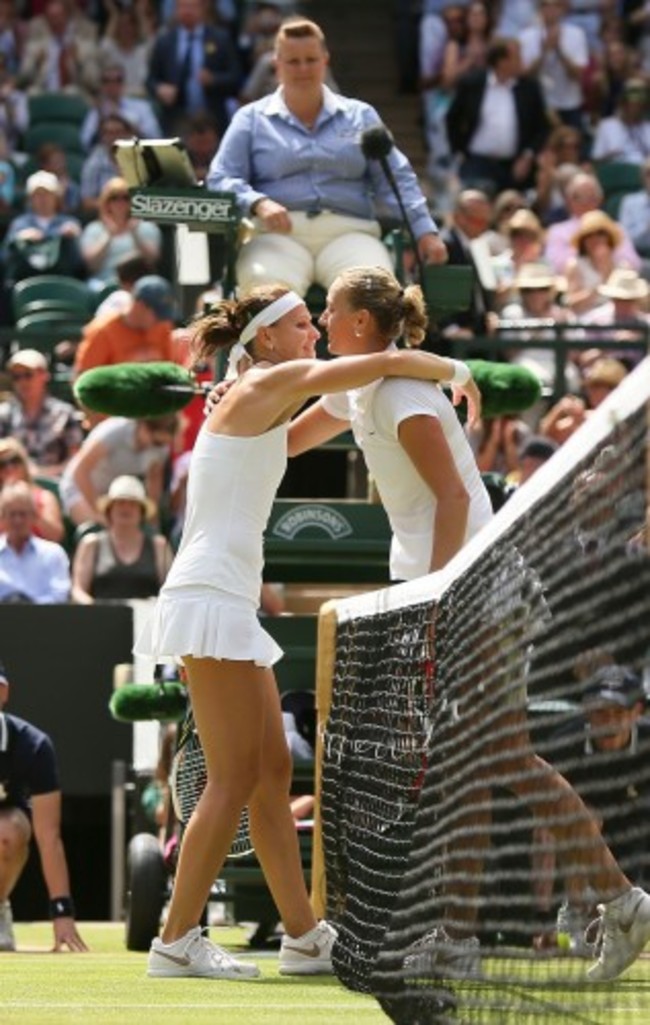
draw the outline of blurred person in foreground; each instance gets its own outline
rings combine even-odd
[[[36,842],[49,898],[49,909],[54,935],[53,951],[57,952],[66,947],[72,952],[82,952],[88,950],[76,927],[67,861],[61,834],[61,791],[55,750],[49,736],[37,727],[18,717],[0,711],[0,847],[2,854],[0,861],[0,952],[16,951],[10,897],[26,865],[32,836]],[[5,668],[0,663],[0,709],[5,708],[9,695],[10,685]]]
[[[206,184],[211,189],[235,192],[241,212],[254,218],[255,233],[239,252],[236,275],[243,293],[255,285],[282,282],[303,296],[313,282],[328,288],[343,269],[358,265],[379,266],[392,272],[393,260],[381,238],[380,214],[401,221],[400,209],[378,161],[365,158],[360,141],[364,130],[382,126],[376,110],[364,102],[335,94],[324,83],[330,56],[321,27],[305,18],[286,19],[276,37],[275,57],[279,88],[270,95],[237,110],[211,165]],[[400,189],[423,262],[443,263],[447,254],[409,161],[398,149],[392,148],[387,160]]]

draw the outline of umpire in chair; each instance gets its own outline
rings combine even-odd
[[[27,862],[32,834],[38,847],[42,869],[50,900],[49,907],[54,933],[53,951],[59,951],[66,947],[73,952],[87,951],[87,947],[77,930],[70,890],[68,867],[60,832],[61,796],[55,752],[51,740],[42,730],[19,718],[0,711],[0,951],[12,951],[16,949],[9,898]],[[9,681],[0,662],[0,709],[4,709],[9,693]]]

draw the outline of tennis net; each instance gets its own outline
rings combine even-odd
[[[622,891],[621,872],[641,887],[650,877],[650,726],[638,719],[648,678],[650,643],[650,561],[647,542],[650,361],[644,362],[440,574],[325,606],[320,618],[333,638],[332,650],[318,650],[320,663],[334,668],[319,674],[319,707],[327,712],[321,732],[320,807],[326,879],[326,914],[340,929],[334,955],[336,974],[348,988],[373,993],[398,1025],[599,1022],[615,1020],[617,985],[597,985],[588,973],[603,950],[598,907]],[[631,732],[620,750],[611,743],[611,706],[623,712]],[[641,986],[624,1013],[650,1004]],[[644,966],[637,960],[624,976],[629,987]]]

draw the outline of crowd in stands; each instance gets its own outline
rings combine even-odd
[[[286,15],[310,10],[290,0],[209,4],[200,0],[77,3],[73,0],[16,3],[0,0],[0,184],[2,322],[12,341],[3,349],[0,413],[0,491],[20,480],[32,489],[34,535],[75,548],[74,528],[112,531],[102,504],[113,479],[133,476],[143,482],[145,502],[164,500],[163,526],[177,543],[188,454],[202,415],[198,406],[177,425],[106,420],[76,406],[68,384],[87,368],[129,360],[187,360],[187,332],[175,297],[160,227],[132,216],[130,191],[113,154],[113,144],[122,138],[182,136],[199,181],[227,173],[220,141],[238,111],[272,93],[278,83],[273,46]],[[646,5],[627,0],[588,6],[574,0],[487,3],[482,0],[423,0],[408,5],[419,56],[419,78],[400,82],[400,88],[419,90],[428,163],[419,183],[452,264],[470,264],[476,272],[470,307],[437,320],[430,341],[443,352],[472,356],[494,354],[493,339],[500,339],[499,358],[526,365],[540,377],[544,398],[525,415],[484,423],[471,438],[482,472],[501,474],[516,485],[553,452],[640,360],[647,340],[650,266],[650,51]],[[13,285],[45,273],[82,280],[92,298],[77,335],[47,346],[20,336]],[[37,98],[52,94],[80,97],[74,146],[62,136],[31,141]],[[335,52],[313,97],[337,95]],[[631,171],[613,200],[604,168],[621,165]],[[559,395],[554,346],[558,339],[579,343],[566,354]],[[87,566],[71,592],[78,601],[92,598]],[[86,562],[99,543],[93,532],[82,543]],[[285,91],[294,89],[285,69],[280,74]],[[68,385],[55,385],[62,365]]]

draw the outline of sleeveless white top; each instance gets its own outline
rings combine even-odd
[[[261,665],[271,665],[283,652],[260,625],[257,615],[262,581],[264,532],[287,461],[287,422],[260,435],[248,437],[215,434],[202,427],[192,453],[188,479],[186,519],[179,548],[157,602],[153,616],[134,650],[161,661],[164,657],[189,655],[254,661]]]

